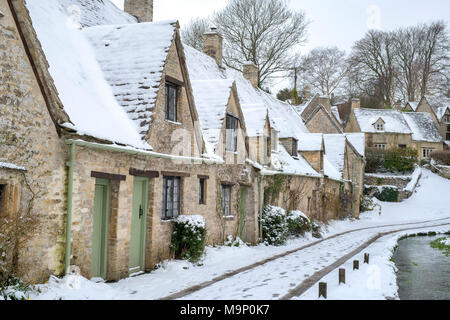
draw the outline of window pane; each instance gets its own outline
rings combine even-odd
[[[170,85],[166,85],[166,119],[172,121],[177,121],[177,88],[174,86]]]

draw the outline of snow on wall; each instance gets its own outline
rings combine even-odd
[[[82,32],[89,40],[95,52],[96,57],[116,99],[126,112],[144,138],[149,129],[154,106],[162,77],[163,70],[176,28],[175,21],[164,21],[164,22],[92,27],[86,29]]]
[[[5,162],[0,162],[0,169],[9,169],[22,171],[26,171],[26,168],[22,167],[23,166],[18,166],[14,164]]]
[[[75,27],[69,7],[74,4],[86,3],[86,1],[64,0],[57,1],[51,0],[27,0],[27,6],[36,32],[50,66],[49,71],[53,78],[61,100],[68,115],[75,126],[67,125],[82,134],[89,135],[94,137],[143,149],[151,149],[149,145],[141,140],[136,127],[128,118],[126,114],[116,101],[110,87],[105,80],[91,46],[80,30]],[[104,5],[102,13],[105,17],[109,16],[110,21],[117,15],[116,10],[108,5]]]

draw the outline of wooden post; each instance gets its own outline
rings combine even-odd
[[[354,260],[353,263],[353,270],[358,270],[359,268],[359,260]]]
[[[325,282],[320,282],[319,285],[319,299],[321,296],[324,297],[326,300],[327,298],[327,283]]]
[[[339,284],[344,283],[345,285],[345,270],[346,269],[342,268],[340,269],[339,270]]]
[[[364,263],[370,264],[369,263],[369,253],[365,253],[364,256]]]

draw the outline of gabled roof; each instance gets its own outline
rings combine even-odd
[[[343,123],[343,122],[340,116],[338,107],[336,106],[331,106],[331,110],[333,115],[338,122],[342,127]]]
[[[221,130],[223,126],[223,122],[225,118],[229,100],[232,93],[233,80],[226,79],[224,80],[196,80],[191,82],[197,110],[206,145],[206,150],[208,154],[214,154],[220,137]]]
[[[385,127],[383,132],[390,133],[410,134],[412,133],[404,117],[403,118],[403,113],[395,110],[379,109],[370,109],[358,108],[354,109],[354,113],[359,126],[362,132],[371,133],[375,133],[380,132],[375,129],[374,125],[380,118],[385,122]]]
[[[298,142],[298,151],[304,152],[311,151],[323,151],[323,134],[319,133],[309,133],[305,134],[301,134],[299,137]]]
[[[346,139],[345,135],[339,134],[325,134],[323,135],[326,153],[326,156],[333,167],[340,173],[340,177],[343,178],[344,167],[346,144]]]
[[[408,124],[412,131],[412,138],[414,141],[437,142],[442,142],[442,137],[440,133],[433,120],[432,116],[429,113],[407,112],[403,114]]]
[[[161,82],[165,63],[177,26],[177,21],[166,21],[162,22],[133,24],[125,25],[99,26],[85,29],[83,33],[89,40],[94,49],[96,58],[100,65],[106,80],[111,87],[116,100],[123,108],[138,129],[143,139],[149,130],[154,107]]]
[[[415,102],[409,101],[411,102],[406,102],[408,103],[404,106],[407,107],[409,105],[413,111],[416,111],[420,103],[419,102]]]
[[[92,1],[82,0],[27,0],[27,6],[37,35],[50,66],[49,70],[59,94],[59,96],[72,123],[66,123],[65,127],[76,130],[78,134],[90,136],[115,143],[128,145],[141,149],[151,149],[149,145],[141,139],[137,127],[128,117],[124,110],[117,102],[108,83],[107,83],[91,46],[84,34],[72,21],[70,9],[81,8],[81,21],[87,25],[92,24],[94,20],[100,22],[117,22],[122,24],[128,21],[136,21],[128,15],[113,7],[109,1],[103,1],[96,4]],[[91,11],[94,6],[96,10]]]
[[[191,80],[218,80],[230,79],[235,80],[240,103],[245,119],[247,129],[247,133],[251,136],[256,134],[264,129],[265,121],[265,114],[264,109],[268,111],[270,123],[279,133],[280,138],[287,137],[293,137],[298,139],[297,135],[308,131],[300,117],[291,105],[280,101],[269,94],[257,88],[254,88],[248,80],[244,78],[241,72],[224,67],[219,67],[214,59],[203,53],[191,47],[184,45],[185,50],[186,60]],[[256,115],[258,112],[259,116],[255,119],[249,115]]]
[[[360,156],[364,157],[365,155],[365,134],[363,133],[344,133],[344,134],[350,143],[355,149],[359,154]]]
[[[307,118],[302,118],[305,120],[305,124],[308,124],[315,116],[319,111],[322,111],[329,120],[330,122],[335,128],[339,133],[342,133],[342,127],[334,115],[330,114],[326,108],[322,105],[320,104],[315,107],[314,108],[310,114],[309,112],[309,117]]]
[[[425,99],[428,103],[439,121],[442,121],[442,118],[447,110],[450,110],[450,99],[441,97],[425,96],[422,98]]]
[[[272,160],[273,164],[276,169],[284,172],[290,174],[304,175],[316,177],[320,177],[321,175],[315,171],[305,159],[299,154],[298,157],[294,158],[289,154],[283,145],[279,142],[278,152],[272,152]]]

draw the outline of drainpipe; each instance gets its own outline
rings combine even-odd
[[[263,175],[260,175],[258,180],[259,184],[259,219],[260,217],[259,226],[259,233],[261,243],[263,241],[262,224],[263,203],[264,202],[263,185]]]
[[[72,143],[70,147],[70,158],[67,164],[68,168],[68,178],[67,201],[67,214],[66,231],[65,266],[65,272],[67,275],[70,267],[71,247],[71,235],[72,213],[72,205],[73,185],[73,181],[74,163],[76,148],[76,144]]]

